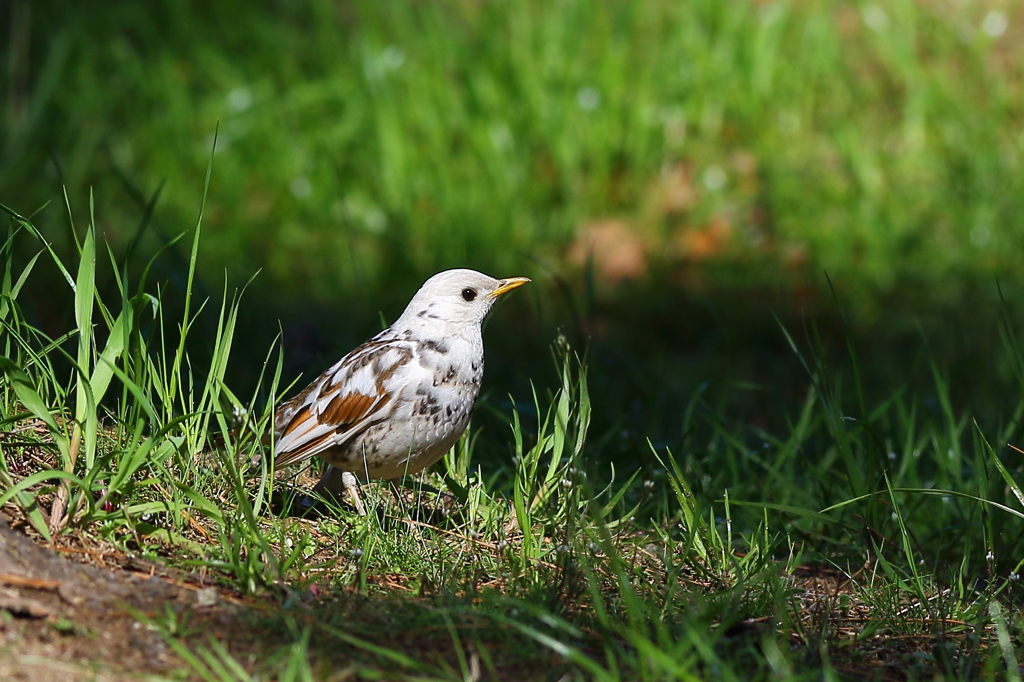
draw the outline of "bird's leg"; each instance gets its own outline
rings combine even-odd
[[[357,513],[361,516],[366,516],[366,510],[358,491],[358,482],[353,473],[345,470],[342,474],[342,479],[344,490],[350,497],[357,510]]]
[[[348,496],[361,517],[366,515],[366,510],[358,491],[358,481],[352,472],[339,470],[330,465],[314,488],[314,491],[325,497],[340,493]]]

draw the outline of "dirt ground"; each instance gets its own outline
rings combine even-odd
[[[140,675],[165,675],[182,668],[182,661],[168,648],[164,634],[142,622],[138,618],[158,618],[163,614],[188,612],[192,629],[216,627],[223,631],[249,616],[247,607],[225,601],[216,587],[202,586],[196,576],[174,574],[163,567],[139,561],[128,556],[104,557],[104,563],[116,562],[123,565],[113,570],[71,560],[63,554],[94,560],[86,549],[60,551],[40,546],[23,533],[12,529],[8,518],[0,515],[0,680],[29,680],[41,682],[79,680],[115,681],[140,679]]]
[[[313,625],[308,645],[308,658],[314,677],[335,680],[388,679],[389,671],[403,670],[404,665],[379,659],[371,650],[375,647],[395,648],[410,659],[454,670],[460,663],[446,628],[395,627],[395,623],[415,623],[424,611],[415,602],[403,597],[369,596],[340,591],[294,593],[285,587],[280,595],[245,596],[199,573],[186,573],[95,544],[95,539],[65,533],[58,547],[45,546],[25,533],[9,518],[0,513],[0,680],[116,682],[145,679],[200,679],[193,668],[174,651],[173,643],[181,642],[187,650],[210,649],[212,637],[247,671],[258,673],[269,658],[295,641],[295,631]],[[549,656],[524,656],[508,642],[509,633],[497,632],[485,624],[459,623],[479,633],[476,641],[489,651],[495,675],[501,679],[558,680],[565,671]],[[351,632],[368,645],[347,646],[335,636],[319,634],[322,625]],[[470,644],[467,650],[472,669],[478,662]]]
[[[65,535],[59,548],[41,545],[0,513],[0,681],[74,682],[80,680],[111,682],[146,679],[199,679],[169,643],[181,641],[191,648],[208,645],[212,636],[248,671],[258,671],[267,654],[295,640],[288,632],[295,622],[328,622],[359,633],[360,638],[401,651],[415,660],[432,661],[454,670],[458,663],[447,634],[436,627],[394,628],[394,622],[416,620],[409,600],[367,597],[354,594],[291,594],[282,599],[249,597],[213,583],[201,574],[181,572],[107,547],[91,545],[86,536]],[[934,636],[923,633],[909,638],[880,635],[860,643],[855,662],[838,650],[832,665],[847,678],[907,679],[906,664],[934,647]],[[832,629],[839,639],[853,642],[870,615],[865,605],[855,605],[839,614],[820,611],[848,589],[847,580],[838,580],[836,571],[798,571],[794,583],[802,598],[818,606],[807,611],[809,630]],[[374,680],[388,677],[365,651],[343,645],[336,639],[320,639],[314,631],[308,650],[315,677],[336,680],[365,679],[364,671]],[[521,659],[507,640],[509,633],[494,633],[482,627],[480,643],[490,651],[498,679],[559,679],[565,671],[555,660]],[[965,644],[963,632],[946,636],[947,643]],[[750,634],[738,631],[726,639],[741,639]],[[932,666],[925,665],[919,672],[927,674]],[[756,630],[765,624],[750,621]],[[967,624],[948,620],[950,626]]]

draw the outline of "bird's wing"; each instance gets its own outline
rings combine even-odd
[[[275,469],[301,462],[349,439],[388,416],[394,408],[393,395],[387,390],[386,383],[393,374],[412,359],[413,353],[408,344],[383,333],[354,350],[313,382],[302,392],[280,407],[276,416]]]

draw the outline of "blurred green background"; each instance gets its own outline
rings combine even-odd
[[[956,399],[992,416],[1015,395],[1014,364],[1001,349],[999,281],[1013,320],[1021,299],[1024,198],[1024,14],[1015,2],[946,0],[870,2],[532,0],[236,2],[2,2],[4,79],[0,201],[27,215],[49,202],[33,219],[61,249],[72,248],[64,190],[79,229],[87,221],[92,191],[97,227],[135,273],[171,238],[195,226],[215,132],[220,127],[204,221],[201,281],[214,298],[258,275],[247,293],[244,345],[233,367],[235,382],[246,383],[246,357],[259,362],[282,327],[289,372],[313,375],[398,314],[419,283],[438,269],[463,266],[536,280],[495,314],[487,334],[491,403],[502,410],[501,395],[529,396],[526,380],[553,374],[547,348],[560,328],[580,348],[589,341],[598,415],[610,443],[633,432],[674,442],[680,411],[700,384],[710,384],[702,399],[755,426],[786,418],[802,398],[809,379],[779,331],[776,314],[798,339],[818,337],[823,360],[845,354],[843,312],[871,391],[881,395],[929,376],[929,359],[952,377]],[[35,322],[54,335],[66,329],[70,312],[37,290]],[[174,284],[187,255],[188,239],[161,253],[156,279]]]

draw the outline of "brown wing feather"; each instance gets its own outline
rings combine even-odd
[[[338,429],[343,429],[367,414],[376,397],[358,393],[351,393],[345,396],[338,395],[329,402],[318,416],[318,421],[322,424],[330,424]]]
[[[285,427],[281,431],[280,435],[282,436],[290,433],[299,425],[306,420],[310,418],[311,414],[311,410],[309,405],[305,405],[293,415]]]
[[[412,354],[408,349],[393,345],[387,340],[375,337],[353,352],[280,408],[278,414],[278,440],[293,440],[287,450],[278,450],[275,459],[275,467],[280,468],[299,462],[320,453],[333,446],[336,436],[352,429],[354,435],[363,429],[357,426],[364,421],[369,425],[369,418],[390,402],[391,397],[384,388],[384,383],[402,365],[411,360]],[[377,363],[385,352],[399,351],[392,363],[379,368],[375,381],[376,395],[369,395],[357,390],[341,393],[339,383],[356,371],[365,370],[368,364]],[[288,414],[294,406],[299,408],[292,414]]]
[[[278,453],[275,462],[276,468],[281,468],[308,458],[330,446],[336,434],[345,432],[373,412],[377,411],[388,402],[389,396],[383,394],[371,396],[356,392],[345,395],[337,395],[327,403],[319,414],[314,414],[310,404],[305,405],[295,414],[281,434],[284,437],[300,428],[308,430],[319,429],[324,432],[312,437],[287,451]],[[325,431],[319,427],[330,427]]]
[[[315,438],[308,440],[298,449],[281,454],[277,456],[274,462],[275,469],[280,469],[291,464],[302,461],[311,456],[305,453],[318,452],[324,449],[324,446],[328,446],[333,437],[333,432],[327,432]]]

